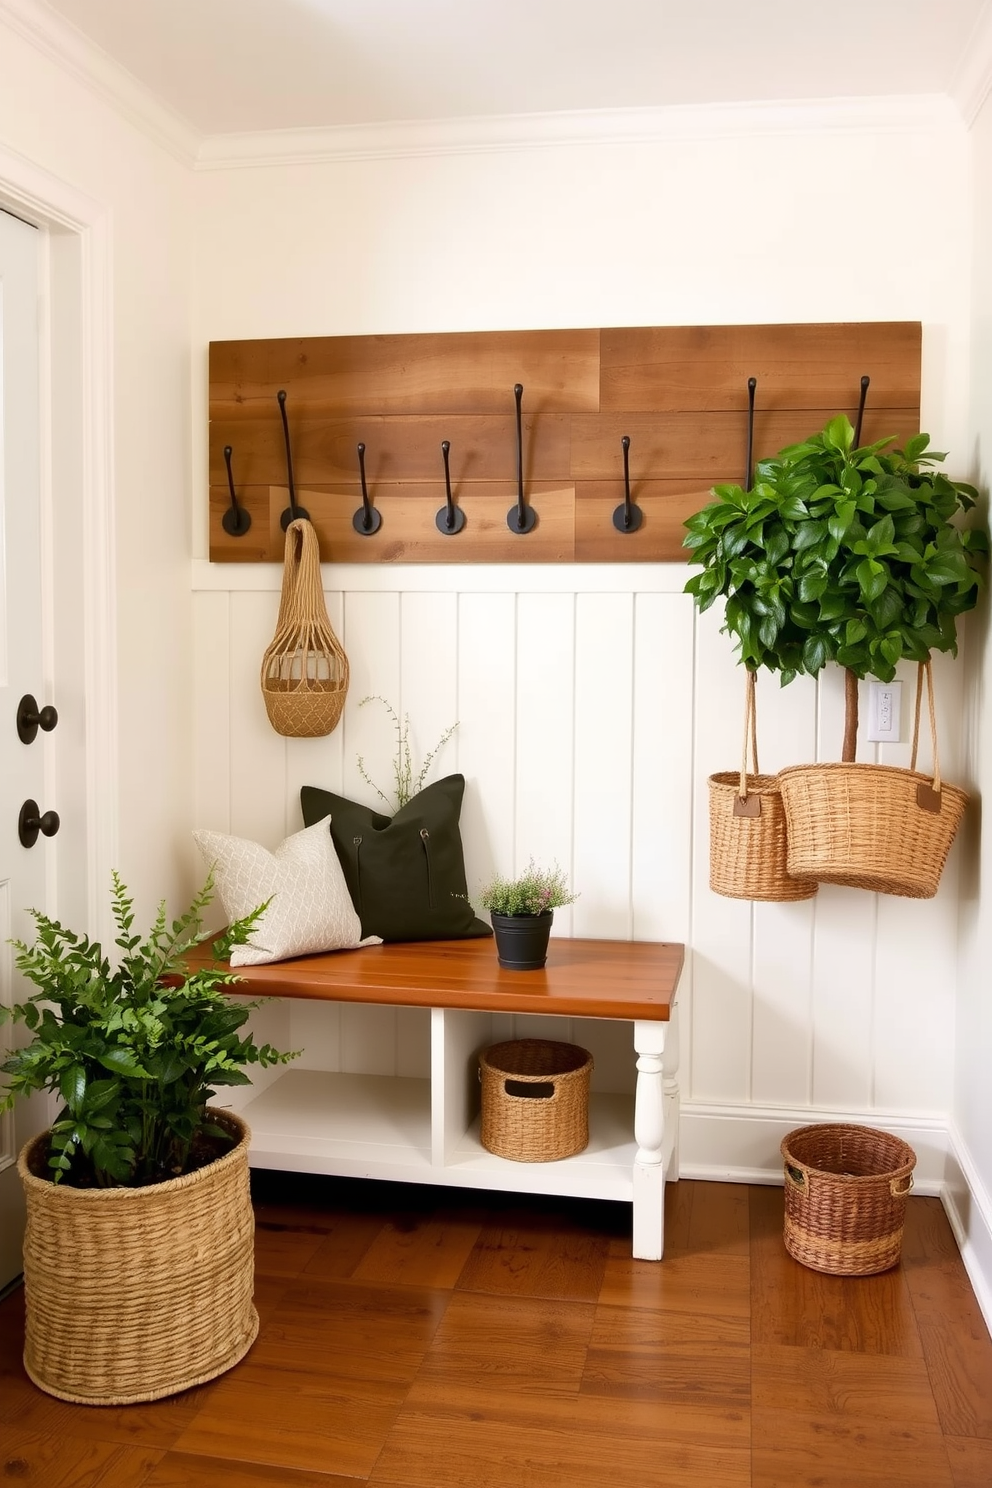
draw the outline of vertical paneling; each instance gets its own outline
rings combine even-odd
[[[523,871],[532,857],[540,868],[558,863],[569,876],[573,868],[573,833],[575,821],[573,794],[574,714],[575,598],[568,594],[522,594],[517,597],[516,660],[517,699],[516,718],[516,785],[515,808],[516,836],[514,860],[500,865],[504,874]],[[555,911],[553,933],[567,935],[573,933],[573,909],[567,906]]]
[[[758,1103],[804,1105],[810,1098],[812,1058],[810,1016],[813,930],[816,899],[783,904],[755,903],[753,918],[753,999],[751,1067],[751,1098]],[[801,676],[783,689],[776,678],[763,672],[757,679],[756,694],[759,760],[762,770],[775,771],[789,763],[815,758],[817,690],[815,680]]]
[[[693,871],[693,897],[690,939],[693,963],[692,995],[688,1008],[683,1007],[682,1024],[691,1052],[688,1070],[691,1097],[698,1100],[739,1102],[749,1100],[752,999],[752,904],[719,896],[709,889],[709,843],[707,779],[711,773],[739,768],[744,699],[744,675],[735,662],[727,638],[719,634],[722,616],[715,607],[699,617],[696,625],[694,714]]]
[[[687,941],[689,934],[692,799],[698,784],[693,777],[692,742],[692,677],[694,646],[693,605],[687,596],[639,593],[635,598],[632,729],[631,918],[633,939]]]
[[[872,1092],[874,975],[873,962],[877,913],[877,895],[824,885],[815,896],[812,1005],[812,1099],[816,1105],[863,1110],[870,1105]],[[838,667],[825,668],[818,678],[817,760],[839,760],[844,726],[844,675]]]
[[[286,803],[286,767],[287,741],[270,728],[259,681],[262,658],[275,633],[279,597],[272,593],[232,593],[230,607],[230,651],[231,685],[229,704],[231,749],[230,758],[230,790],[231,832],[274,848],[287,836]]]
[[[720,1106],[933,1114],[948,1108],[953,1030],[951,978],[957,915],[956,848],[935,901],[907,901],[826,886],[813,901],[784,905],[729,900],[709,890],[707,775],[739,765],[744,679],[715,609],[699,617],[680,589],[685,575],[603,568],[596,583],[535,585],[509,566],[493,575],[460,574],[459,587],[404,586],[401,573],[328,595],[329,613],[350,657],[351,689],[341,726],[324,740],[283,740],[268,725],[258,685],[259,660],[273,633],[278,594],[251,585],[194,594],[196,822],[274,845],[299,826],[298,786],[312,782],[374,803],[356,761],[391,795],[395,736],[384,708],[360,700],[377,693],[409,716],[415,770],[449,724],[459,724],[428,778],[459,770],[467,776],[462,831],[470,896],[491,873],[558,859],[581,896],[572,910],[556,914],[556,933],[685,940],[691,952],[680,996],[683,1098]],[[386,1009],[301,1009],[294,1012],[292,1041],[308,1065],[423,1076],[429,1067],[428,1022]],[[828,668],[816,683],[800,678],[784,690],[766,674],[757,681],[761,767],[838,757],[843,721],[843,676]],[[633,1064],[627,1029],[557,1025],[546,1032],[595,1047],[597,1089],[629,1090]],[[954,721],[962,704],[956,663],[942,658],[937,670],[942,765],[955,757]],[[902,741],[883,750],[864,743],[868,688],[863,686],[861,758],[908,765],[914,673],[907,668]],[[526,1019],[494,1036],[520,1036],[540,1030]]]
[[[469,893],[471,898],[496,869],[507,873],[515,860],[516,615],[513,593],[465,593],[458,597],[458,728],[455,738],[458,767],[466,776],[466,791],[462,814],[462,835]]]
[[[410,718],[410,737],[414,776],[419,772],[428,752],[434,749],[445,732],[458,721],[458,647],[457,626],[458,598],[456,593],[419,593],[403,594],[400,606],[400,665],[402,712]],[[458,753],[457,731],[438,754],[431,771],[430,779],[440,778],[455,771]]]
[[[572,912],[575,934],[627,939],[631,931],[633,644],[633,594],[581,594],[577,600],[575,650],[575,697],[574,880],[582,895]]]
[[[400,658],[400,596],[394,592],[358,592],[345,595],[343,641],[350,665],[349,696],[341,726],[343,730],[342,793],[386,811],[387,807],[361,775],[358,762],[361,758],[367,775],[392,804],[394,797],[393,763],[396,741],[392,721],[382,703],[363,700],[381,696],[402,717]]]

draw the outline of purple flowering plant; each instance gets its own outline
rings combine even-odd
[[[480,892],[479,901],[486,910],[493,914],[509,916],[536,916],[573,903],[578,896],[569,889],[564,871],[556,862],[550,870],[537,867],[532,858],[523,874],[513,880],[496,874]]]

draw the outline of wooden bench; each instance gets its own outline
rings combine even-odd
[[[254,1166],[482,1188],[627,1200],[633,1207],[633,1255],[658,1260],[662,1258],[664,1178],[677,1178],[678,1087],[676,1039],[668,1037],[685,948],[672,943],[552,938],[546,968],[523,973],[500,968],[490,939],[393,944],[308,957],[243,970],[245,995],[273,997],[285,1008],[318,1002],[341,1007],[357,1004],[406,1010],[404,1027],[414,1042],[428,1034],[417,1018],[429,1024],[429,1078],[348,1070],[332,1051],[327,1071],[293,1067],[261,1072],[243,1098],[237,1088],[230,1099],[251,1125]],[[571,1022],[547,1025],[543,1019],[623,1020],[632,1024],[631,1093],[593,1093],[590,1102],[590,1144],[583,1153],[554,1163],[516,1163],[485,1152],[478,1138],[478,1050],[506,1038],[529,1036],[529,1017],[542,1019],[536,1036],[570,1038]],[[293,1028],[291,1016],[288,1029],[264,1030],[274,1043]]]

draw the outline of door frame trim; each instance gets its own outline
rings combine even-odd
[[[86,854],[71,864],[63,844],[49,889],[59,913],[84,913],[92,935],[99,940],[110,932],[107,888],[118,847],[116,554],[114,516],[113,405],[113,329],[111,264],[111,213],[107,207],[18,154],[0,146],[0,204],[43,232],[41,325],[42,543],[45,570],[77,579],[76,614],[83,622],[75,643],[82,665],[83,718],[70,736],[86,752],[78,805]],[[60,650],[69,639],[57,620],[54,585],[44,595],[46,688],[57,678]],[[77,875],[85,861],[85,886],[81,894]]]

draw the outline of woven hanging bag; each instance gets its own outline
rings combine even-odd
[[[786,821],[777,775],[759,774],[756,735],[756,691],[754,670],[746,669],[744,738],[740,771],[717,773],[709,777],[710,863],[710,888],[726,897],[781,902],[808,899],[818,891],[816,881],[788,873]],[[747,773],[747,758],[750,745],[752,773]]]
[[[315,737],[330,734],[341,718],[349,683],[349,662],[328,618],[321,582],[319,544],[310,520],[292,520],[286,530],[283,582],[276,632],[261,664],[261,688],[269,720],[276,732],[289,737]]]
[[[911,898],[932,898],[936,893],[947,856],[969,799],[963,790],[942,782],[937,749],[937,734],[931,667],[929,662],[919,665],[910,769],[863,763],[834,763],[789,767],[779,773],[788,827],[788,871],[831,883]],[[933,757],[933,776],[916,771],[922,691],[926,681]]]

